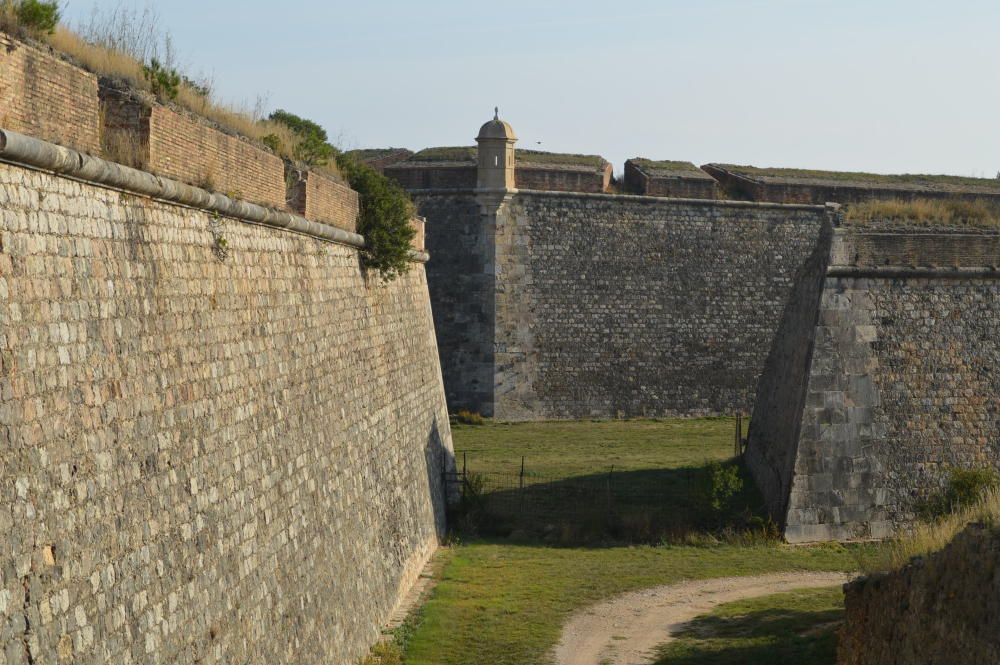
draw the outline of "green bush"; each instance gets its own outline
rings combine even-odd
[[[985,496],[988,491],[1000,488],[1000,475],[991,467],[968,469],[954,467],[949,469],[947,482],[944,489],[919,504],[917,508],[918,515],[923,519],[928,520],[938,519],[973,505]]]
[[[390,180],[367,165],[353,160],[341,154],[337,160],[337,165],[353,189],[360,194],[360,213],[357,230],[367,240],[362,255],[365,268],[377,271],[383,281],[387,282],[407,272],[410,266],[411,242],[416,232],[409,222],[414,214],[413,204],[398,184]]]
[[[294,148],[294,158],[310,166],[325,166],[336,157],[337,151],[328,141],[328,134],[321,126],[314,122],[280,109],[270,114],[269,119],[287,126],[299,137],[300,141]]]
[[[703,500],[712,513],[718,515],[728,512],[731,508],[735,497],[743,491],[743,480],[738,465],[731,463],[724,464],[717,461],[712,461],[706,466],[701,489]]]
[[[453,416],[458,423],[477,426],[484,425],[486,421],[484,417],[477,413],[466,410],[460,410]]]
[[[149,65],[143,65],[143,73],[144,77],[149,84],[153,93],[161,98],[176,99],[179,92],[181,81],[181,76],[176,69],[163,66],[156,58],[152,58]]]
[[[358,192],[360,200],[360,212],[357,231],[367,239],[362,254],[364,268],[379,272],[382,280],[387,282],[407,272],[410,266],[411,242],[416,232],[409,222],[414,214],[413,205],[406,193],[393,181],[368,166],[341,153],[328,143],[326,131],[316,123],[279,109],[270,115],[270,120],[283,124],[293,131],[301,140],[295,151],[295,158],[313,166],[325,166],[332,158],[351,187]]]
[[[53,34],[60,19],[59,1],[21,0],[15,3],[15,12],[19,26],[29,31],[39,34]]]

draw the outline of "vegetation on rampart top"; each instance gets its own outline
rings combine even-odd
[[[607,163],[601,156],[558,153],[523,149],[517,149],[515,153],[515,160],[519,162],[549,165],[580,166],[590,167],[596,169],[602,168]],[[449,146],[447,147],[433,147],[424,149],[410,156],[406,161],[411,162],[476,162],[478,153],[477,146]]]
[[[947,175],[913,174],[878,174],[862,172],[849,172],[767,167],[757,167],[748,165],[712,164],[711,166],[730,171],[753,179],[753,177],[797,180],[814,180],[818,183],[825,181],[840,183],[852,182],[867,185],[891,186],[896,185],[917,186],[940,191],[957,190],[964,188],[973,187],[1000,192],[1000,178],[981,178]]]
[[[607,162],[602,157],[595,155],[590,155],[563,153],[557,153],[525,149],[515,150],[515,160],[537,164],[565,165],[574,166],[585,166],[597,169],[603,167]]]
[[[0,31],[11,33],[18,31],[24,31],[33,36],[40,37],[54,33],[60,17],[59,5],[58,1],[30,0],[0,0]]]
[[[329,143],[327,133],[319,124],[284,110],[277,110],[269,116],[271,121],[287,128],[297,137],[294,153],[296,159],[310,166],[325,166],[335,161],[340,172],[359,195],[360,210],[357,231],[365,237],[366,244],[362,252],[363,263],[366,269],[377,271],[383,281],[389,281],[409,270],[410,264],[411,242],[416,232],[409,223],[415,212],[412,202],[400,186],[371,167],[344,154]]]
[[[458,146],[454,147],[436,147],[423,149],[410,156],[407,161],[416,162],[476,162],[477,158],[477,148],[473,146]]]
[[[672,175],[681,175],[685,173],[697,174],[706,178],[710,177],[694,164],[690,162],[683,161],[661,160],[652,160],[638,157],[629,160],[634,164],[649,174],[656,174],[660,172],[670,173]]]
[[[899,222],[916,226],[939,227],[960,227],[1000,229],[1000,203],[984,200],[950,199],[917,199],[910,201],[892,199],[888,200],[873,200],[851,204],[845,207],[844,222],[850,225],[862,226],[881,221]]]
[[[0,30],[19,39],[39,40],[80,67],[97,75],[125,83],[128,87],[154,95],[162,102],[172,103],[209,121],[222,129],[262,143],[266,137],[278,137],[279,141],[270,143],[282,157],[294,160],[299,138],[286,126],[264,118],[265,99],[258,99],[253,109],[231,107],[214,99],[212,80],[190,76],[180,70],[170,35],[161,28],[158,15],[150,6],[140,12],[120,6],[108,11],[94,10],[89,21],[72,29],[59,23],[58,2],[37,0],[0,0]],[[337,170],[332,163],[326,168]]]

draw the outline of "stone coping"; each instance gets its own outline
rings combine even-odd
[[[212,212],[249,222],[286,230],[361,249],[365,246],[365,237],[327,224],[312,221],[298,215],[268,208],[112,162],[8,130],[0,129],[0,161],[50,172],[88,183],[149,197],[157,200]],[[430,258],[427,253],[413,251],[410,256],[414,261],[425,262]]]
[[[988,267],[913,267],[891,266],[830,266],[826,273],[826,277],[883,278],[949,278],[954,279],[987,278],[993,279],[1000,278],[1000,268]]]
[[[494,194],[502,192],[513,195],[520,194],[567,198],[584,198],[600,200],[656,203],[665,203],[681,205],[719,206],[734,208],[769,209],[819,211],[832,211],[840,208],[839,204],[795,204],[719,199],[708,199],[652,196],[646,195],[573,192],[523,189],[497,190],[481,190],[465,188],[439,188],[435,189],[419,189],[407,190],[412,196],[431,195],[476,195],[486,193]]]

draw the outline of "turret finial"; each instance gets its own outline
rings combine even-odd
[[[495,106],[495,111],[494,120],[498,120],[498,106]]]

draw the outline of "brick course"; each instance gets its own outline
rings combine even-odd
[[[153,102],[147,95],[123,89],[113,83],[102,80],[100,93],[104,128],[103,142],[108,158],[138,168],[147,169],[157,174],[273,208],[284,208],[286,204],[285,166],[282,159],[244,139],[208,126],[207,122],[185,112],[176,111]],[[118,146],[127,145],[121,156]],[[134,153],[139,155],[139,159],[130,159]]]
[[[50,54],[0,33],[0,127],[76,149],[91,154],[100,154],[98,88],[97,77]]]
[[[280,158],[239,138],[209,127],[192,117],[161,106],[153,106],[149,122],[149,167],[156,173],[194,184],[207,185],[209,189],[271,207],[282,208],[285,202],[284,164]]]
[[[352,232],[356,231],[359,211],[359,195],[344,183],[318,172],[298,168],[292,165],[286,165],[286,181],[288,185],[288,203],[290,208],[308,219],[327,223]]]

